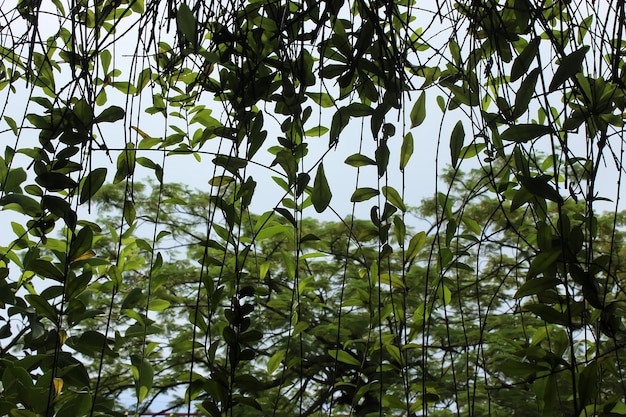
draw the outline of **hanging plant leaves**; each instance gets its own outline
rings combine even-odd
[[[553,92],[569,79],[579,72],[580,72],[584,57],[590,48],[588,45],[582,47],[561,59],[558,67],[549,86],[549,92]]]
[[[311,200],[316,211],[319,213],[323,212],[329,205],[332,197],[332,194],[327,180],[324,171],[323,165],[321,162],[318,167],[311,196]]]

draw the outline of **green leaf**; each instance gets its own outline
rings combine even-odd
[[[197,46],[197,22],[192,12],[189,8],[185,3],[181,3],[181,4],[176,14],[176,20],[178,29],[183,35],[186,41],[190,42],[195,49]]]
[[[125,115],[124,109],[118,106],[110,106],[97,116],[94,121],[95,123],[108,122],[114,122],[123,119]]]
[[[130,2],[130,6],[131,10],[137,13],[142,14],[145,12],[144,0],[131,0]]]
[[[558,284],[559,286],[560,282],[557,278],[541,277],[543,278],[538,278],[528,279],[517,291],[513,297],[517,299],[532,295],[536,295],[550,289],[554,289]]]
[[[380,144],[375,152],[375,157],[376,163],[378,170],[378,174],[379,178],[383,176],[386,172],[389,161],[390,153],[386,140],[382,140]]]
[[[461,121],[458,121],[453,129],[451,136],[450,143],[451,159],[453,167],[457,167],[459,157],[460,157],[465,137],[464,127]]]
[[[345,107],[343,110],[345,112],[352,117],[363,117],[371,115],[374,111],[371,107],[367,105],[362,103],[354,102]]]
[[[306,92],[305,94],[311,98],[315,103],[319,105],[323,108],[329,108],[334,106],[334,101],[332,97],[327,93]]]
[[[596,400],[598,383],[598,371],[597,362],[593,360],[580,372],[579,379],[579,391],[580,403],[583,405],[592,404]]]
[[[310,129],[305,132],[305,136],[312,137],[318,137],[323,135],[329,131],[329,129],[325,127],[320,125],[321,126],[317,126]]]
[[[5,210],[8,209],[16,211],[20,213],[25,214],[32,217],[38,217],[42,215],[42,211],[40,203],[32,198],[22,194],[10,194],[0,198],[0,206],[3,206]]]
[[[413,260],[422,249],[426,242],[426,234],[423,230],[413,236],[410,241],[408,248],[405,254],[405,265],[413,261]]]
[[[518,143],[523,143],[554,132],[551,126],[536,124],[517,124],[510,127],[501,133],[500,138],[503,140],[509,140]]]
[[[400,195],[396,189],[390,186],[382,186],[382,192],[385,197],[389,202],[402,211],[405,212],[408,210]]]
[[[350,115],[346,113],[345,108],[342,108],[335,112],[332,118],[330,132],[330,138],[329,143],[332,145],[338,142],[340,134],[350,121]]]
[[[408,163],[414,151],[414,142],[412,133],[408,132],[403,139],[400,156],[400,170],[404,170]]]
[[[90,200],[93,196],[102,186],[106,178],[107,170],[106,168],[96,168],[87,175],[80,183],[80,200],[79,198],[80,204],[82,204]]]
[[[553,92],[557,89],[570,78],[579,72],[580,72],[582,64],[586,54],[589,50],[590,46],[586,45],[566,56],[561,59],[558,67],[549,86],[549,92]]]
[[[426,115],[426,99],[425,92],[422,92],[412,109],[410,115],[411,124],[411,128],[417,127],[422,124],[425,119]]]
[[[160,299],[151,299],[148,305],[148,310],[153,311],[162,311],[166,309],[170,306],[170,302],[166,300]]]
[[[357,188],[353,193],[351,197],[351,202],[360,202],[368,200],[378,195],[379,195],[379,190],[372,188],[364,187],[362,188]]]
[[[228,185],[235,181],[235,180],[236,179],[231,176],[227,176],[221,175],[220,176],[216,176],[212,178],[208,181],[209,185],[213,186],[214,187],[223,187]]]
[[[512,116],[515,120],[516,119],[525,113],[532,98],[535,93],[535,89],[538,77],[540,73],[539,68],[535,68],[530,72],[521,84],[516,94],[514,106],[514,110]]]
[[[532,194],[539,197],[547,199],[554,202],[562,202],[562,198],[559,193],[550,183],[550,176],[546,175],[542,175],[535,177],[527,177],[520,174],[519,180],[523,187]]]
[[[71,190],[77,187],[79,185],[74,180],[67,176],[63,174],[56,172],[42,172],[36,177],[35,181],[41,186],[49,191],[60,191],[68,189]]]
[[[539,44],[542,38],[538,37],[533,38],[524,49],[514,61],[511,70],[511,76],[510,81],[513,82],[520,78],[528,69],[537,55],[539,51]]]
[[[450,290],[446,285],[442,283],[442,284],[439,285],[438,290],[438,295],[443,302],[443,305],[447,306],[450,305],[452,298],[452,294]]]
[[[556,249],[546,252],[541,252],[537,254],[533,257],[529,268],[527,272],[527,280],[535,277],[538,275],[543,273],[553,266],[556,261],[561,255],[561,249]]]
[[[154,376],[153,368],[148,360],[138,355],[131,355],[132,372],[135,380],[135,384],[137,399],[140,403],[145,399],[152,388]]]
[[[17,124],[14,119],[8,116],[4,116],[4,118],[6,122],[9,126],[14,134],[15,135],[17,136],[18,134],[18,128]]]
[[[57,313],[55,309],[48,303],[48,301],[39,295],[35,294],[26,294],[25,297],[29,304],[36,310],[38,314],[49,319],[55,324],[57,320]]]
[[[274,373],[278,368],[285,357],[286,353],[286,350],[282,349],[272,355],[272,357],[268,360],[267,367],[267,371],[270,375]]]
[[[479,154],[480,152],[486,148],[486,144],[484,143],[473,143],[469,145],[462,147],[462,148],[460,152],[460,158],[463,159],[467,159],[472,158]]]
[[[372,159],[364,155],[356,153],[346,158],[345,163],[351,166],[356,167],[360,167],[370,165],[376,165],[376,162]]]
[[[340,349],[329,349],[328,353],[334,360],[358,367],[361,366],[361,362],[356,358],[349,353],[344,350]]]
[[[79,232],[72,240],[70,245],[70,249],[68,257],[70,262],[74,261],[81,256],[86,253],[91,249],[93,242],[93,232],[90,226],[84,226]]]
[[[562,325],[567,326],[568,324],[568,320],[566,314],[558,311],[550,306],[543,304],[529,304],[524,306],[526,310],[530,311],[538,316],[543,320],[549,323]]]
[[[43,277],[52,279],[59,282],[64,282],[65,277],[62,271],[60,270],[49,261],[41,259],[36,259],[28,263],[27,268],[30,270]]]
[[[536,372],[540,372],[549,370],[549,368],[543,366],[532,364],[525,362],[521,362],[514,360],[505,360],[501,366],[502,372],[509,376],[513,377],[526,376],[532,374]]]
[[[329,205],[332,197],[332,193],[330,189],[329,185],[324,172],[323,163],[320,163],[318,167],[311,196],[311,200],[316,211],[319,213],[323,212]]]

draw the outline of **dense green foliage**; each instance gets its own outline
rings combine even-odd
[[[622,360],[626,338],[622,214],[620,210],[626,71],[623,58],[625,14],[623,2],[492,0],[418,2],[368,0],[205,2],[137,0],[49,1],[19,0],[15,6],[0,6],[0,84],[4,146],[0,164],[0,201],[3,231],[0,252],[0,414],[15,416],[121,416],[130,404],[137,414],[170,399],[172,408],[199,411],[208,416],[377,415],[520,415],[609,416],[626,414]],[[433,187],[425,191],[419,180],[427,143],[437,147]],[[169,179],[180,171],[185,179],[209,184],[201,193]],[[369,219],[343,214],[369,213]]]

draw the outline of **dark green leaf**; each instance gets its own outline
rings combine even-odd
[[[582,405],[593,404],[596,399],[598,388],[598,371],[597,362],[593,360],[579,373],[579,389],[580,401]]]
[[[451,162],[453,167],[457,167],[459,158],[463,147],[465,136],[464,128],[462,122],[458,121],[453,129],[450,140]]]
[[[57,320],[57,313],[55,309],[45,299],[39,295],[35,294],[26,294],[25,297],[29,304],[36,310],[38,314],[49,319],[55,324]]]
[[[81,181],[80,190],[80,205],[90,200],[93,196],[102,186],[106,178],[107,170],[106,168],[96,168],[91,172]]]
[[[536,37],[529,42],[524,49],[514,61],[511,70],[511,77],[510,81],[513,82],[520,78],[528,69],[537,55],[539,50],[540,37]]]
[[[502,371],[507,375],[512,377],[527,376],[535,373],[549,370],[549,368],[542,366],[529,363],[525,362],[521,362],[513,360],[506,360],[502,365]]]
[[[36,259],[26,265],[28,269],[43,277],[53,279],[59,282],[64,282],[65,277],[62,271],[61,271],[49,261],[41,259]]]
[[[530,72],[521,84],[516,94],[513,113],[512,117],[515,119],[519,117],[525,113],[532,98],[534,94],[537,81],[540,72],[539,68],[535,68]]]
[[[60,191],[68,189],[71,190],[77,187],[78,184],[71,178],[63,174],[56,172],[43,172],[37,176],[36,181],[39,185],[43,187],[49,191]]]
[[[519,176],[519,180],[525,189],[529,191],[532,194],[539,197],[547,199],[554,202],[561,202],[562,198],[559,193],[550,183],[550,177],[547,175],[539,175],[541,176],[533,177]]]
[[[94,121],[95,123],[108,122],[114,122],[123,119],[125,115],[125,110],[118,106],[110,106],[101,113]]]
[[[342,108],[335,112],[332,119],[330,131],[330,145],[334,145],[339,141],[339,137],[344,128],[346,127],[350,119],[350,115],[345,112],[345,108]]]
[[[154,376],[154,372],[151,364],[146,358],[138,355],[131,355],[131,361],[133,368],[132,370],[135,381],[135,385],[138,402],[142,402],[146,397],[152,388]]]
[[[182,3],[179,8],[176,14],[176,20],[178,29],[183,36],[185,40],[191,43],[194,48],[197,46],[197,35],[198,31],[196,18],[194,16],[192,12],[186,4]]]
[[[90,226],[84,226],[79,232],[72,240],[70,246],[69,257],[70,263],[84,254],[91,249],[93,242],[93,232]]]
[[[368,116],[372,114],[374,110],[369,106],[365,104],[356,102],[352,103],[345,107],[344,111],[351,117],[363,117]]]
[[[330,203],[332,196],[331,191],[324,172],[323,164],[321,162],[318,167],[311,196],[311,200],[314,206],[315,210],[319,213],[323,212],[327,208]]]
[[[561,59],[558,67],[549,86],[549,91],[551,92],[557,89],[570,78],[579,72],[580,72],[582,64],[586,54],[589,50],[590,46],[586,45],[566,56]]]
[[[508,140],[519,143],[527,142],[536,138],[552,133],[553,131],[551,126],[536,124],[518,124],[510,127],[500,134],[500,138],[503,140]]]
[[[378,170],[378,176],[381,177],[386,173],[390,155],[390,151],[387,145],[387,140],[381,140],[380,144],[375,152],[375,157],[376,163]]]
[[[555,278],[543,277],[539,278],[528,279],[517,291],[514,296],[517,299],[527,296],[539,294],[548,289],[554,289],[561,282]]]
[[[42,210],[39,202],[36,201],[30,197],[20,194],[10,194],[0,198],[0,206],[2,206],[6,209],[10,209],[29,216],[34,217],[38,217],[42,215]]]
[[[550,306],[543,304],[529,304],[525,306],[525,309],[535,314],[547,322],[553,324],[557,324],[567,326],[568,324],[568,320],[566,314],[558,311]]]

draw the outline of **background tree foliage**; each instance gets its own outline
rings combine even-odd
[[[118,0],[40,2],[21,0],[0,10],[0,82],[5,148],[0,164],[0,200],[6,232],[1,243],[0,413],[16,416],[122,415],[131,402],[137,414],[165,395],[173,404],[208,415],[449,415],[626,415],[622,360],[626,327],[622,269],[623,236],[619,194],[622,173],[624,93],[624,2],[497,0],[422,3],[366,0],[209,2]],[[412,210],[420,141],[437,140],[441,166],[433,198]],[[184,166],[189,176],[207,172],[210,192],[200,193],[166,181],[174,158],[193,159]],[[345,180],[331,161],[337,151],[357,175],[350,198],[337,191]],[[308,218],[314,211],[328,215],[347,203],[370,214],[369,219],[336,216],[330,223]],[[270,195],[277,196],[270,211],[253,209]],[[435,140],[426,117],[435,115],[441,126]],[[601,186],[603,179],[618,183],[612,194]],[[143,187],[138,176],[154,178]]]

